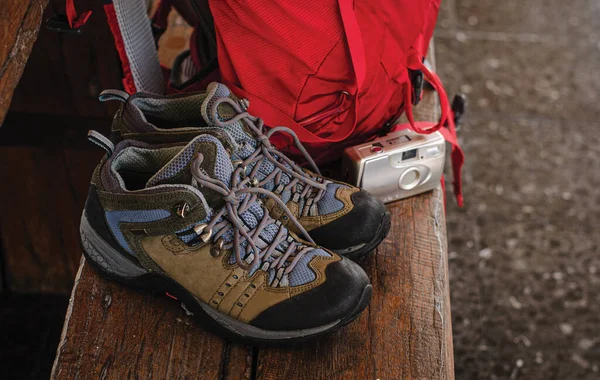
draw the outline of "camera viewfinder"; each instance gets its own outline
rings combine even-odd
[[[417,153],[417,149],[413,149],[413,150],[403,152],[402,155],[402,160],[408,160],[416,157]]]

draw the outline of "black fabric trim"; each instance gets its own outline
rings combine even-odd
[[[118,243],[107,225],[104,212],[97,194],[95,185],[90,185],[89,191],[84,210],[88,222],[95,232],[99,234],[105,242],[118,251],[122,253],[123,249]]]

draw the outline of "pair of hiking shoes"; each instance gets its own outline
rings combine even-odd
[[[313,171],[301,168],[272,145],[268,138],[277,131],[291,132],[282,126],[266,132],[262,120],[247,113],[247,102],[237,98],[222,84],[212,82],[205,93],[163,96],[138,93],[131,96],[121,91],[109,90],[101,94],[101,100],[117,100],[124,102],[114,118],[110,140],[91,130],[89,138],[108,151],[93,174],[80,229],[85,256],[94,267],[109,278],[141,289],[165,293],[181,301],[184,308],[226,336],[253,344],[295,342],[318,336],[336,329],[355,319],[370,301],[372,289],[366,273],[348,257],[356,258],[373,250],[386,236],[390,227],[390,216],[383,204],[368,193],[350,185],[322,177],[308,155]],[[298,142],[298,150],[305,152]]]

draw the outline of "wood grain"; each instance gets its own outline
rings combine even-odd
[[[37,38],[40,25],[41,17],[48,0],[5,0],[0,7],[0,120],[1,125],[8,111],[15,88],[21,77],[33,45]]]
[[[229,343],[205,330],[194,322],[175,301],[161,295],[157,296],[136,291],[102,279],[82,260],[75,282],[51,379],[91,378],[114,379],[139,378],[168,379],[250,379],[253,353],[251,348]]]

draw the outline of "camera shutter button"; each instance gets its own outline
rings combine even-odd
[[[415,188],[419,184],[421,175],[420,171],[415,167],[411,167],[402,173],[399,179],[399,187],[404,190],[411,190]]]
[[[371,148],[371,152],[377,154],[379,154],[383,152],[385,150],[382,147],[378,146],[374,146]]]

